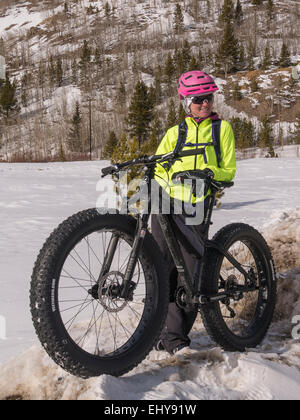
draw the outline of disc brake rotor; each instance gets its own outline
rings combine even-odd
[[[101,305],[109,312],[118,312],[124,309],[128,302],[124,299],[120,297],[121,291],[121,286],[123,282],[124,278],[124,274],[117,271],[112,271],[103,276],[99,284],[98,291],[98,298]]]

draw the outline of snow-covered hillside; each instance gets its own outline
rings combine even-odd
[[[82,149],[87,153],[86,136],[91,122],[93,156],[99,158],[110,131],[114,129],[119,139],[126,128],[125,119],[135,84],[140,78],[150,87],[155,85],[159,79],[162,96],[155,108],[164,127],[171,97],[176,100],[175,70],[172,80],[167,82],[165,72],[166,61],[169,53],[175,58],[175,68],[180,60],[176,55],[183,47],[186,40],[189,44],[189,54],[201,62],[201,68],[219,77],[220,84],[226,86],[226,95],[220,95],[216,101],[218,113],[225,119],[240,116],[252,121],[257,134],[260,127],[260,121],[266,113],[272,117],[276,145],[281,142],[279,138],[289,142],[299,107],[300,85],[297,81],[290,87],[290,75],[300,59],[299,42],[300,36],[298,23],[300,10],[296,2],[290,0],[274,1],[274,17],[269,20],[265,1],[256,12],[251,1],[241,0],[244,20],[234,27],[235,34],[244,52],[244,64],[240,66],[241,71],[225,77],[215,66],[215,55],[224,30],[218,20],[224,0],[196,1],[131,0],[93,1],[89,0],[39,1],[34,0],[11,2],[6,0],[0,3],[0,54],[5,56],[10,79],[16,81],[16,93],[20,110],[0,133],[0,161],[35,161],[57,159],[62,151],[69,157],[70,148],[67,141],[76,101],[80,103],[82,118]],[[288,66],[278,67],[277,63],[283,42],[287,42],[292,63]],[[178,35],[174,29],[174,15],[177,2],[181,5],[183,21],[182,31]],[[260,68],[267,44],[272,54],[272,62],[265,71]],[[84,41],[90,50],[90,58],[88,70],[81,67]],[[254,67],[249,66],[248,50],[250,41],[256,44]],[[232,95],[237,83],[244,97],[239,101],[233,100]],[[121,82],[126,93],[123,99],[117,99]],[[257,78],[258,90],[253,92],[250,82]],[[169,82],[175,87],[170,95]],[[89,114],[91,97],[92,120]]]
[[[300,182],[300,164],[298,159],[256,159],[239,161],[235,187],[226,191],[221,208],[215,211],[212,235],[223,225],[233,222],[245,222],[253,225],[263,231],[272,249],[278,273],[279,289],[278,303],[273,324],[262,345],[243,354],[222,352],[208,337],[199,318],[191,335],[194,354],[174,357],[154,351],[134,370],[120,378],[105,376],[84,381],[68,374],[56,366],[42,350],[35,336],[29,313],[29,285],[32,268],[37,254],[44,241],[56,225],[68,216],[80,210],[95,206],[100,194],[102,180],[98,185],[100,170],[107,162],[54,163],[50,164],[0,164],[0,216],[2,224],[0,239],[1,281],[0,316],[6,317],[6,340],[0,339],[0,399],[11,397],[29,399],[230,399],[300,399],[300,341],[291,337],[294,326],[293,317],[300,314],[300,197],[298,193]]]

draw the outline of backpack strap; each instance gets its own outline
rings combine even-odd
[[[188,127],[186,122],[184,119],[178,126],[178,137],[177,142],[175,146],[174,151],[175,155],[180,152],[186,140]],[[174,163],[169,162],[162,165],[166,170],[170,170],[170,169],[173,164]]]
[[[220,167],[221,157],[220,136],[221,124],[221,120],[219,119],[217,120],[213,120],[212,123],[212,137],[216,155],[218,164],[218,167]]]
[[[176,153],[180,152],[181,149],[186,140],[188,127],[186,122],[185,119],[179,124],[178,129],[178,137],[176,145],[174,149],[174,153],[176,154]]]
[[[217,120],[213,120],[212,123],[212,135],[213,143],[217,159],[218,165],[218,167],[220,167],[221,157],[220,136],[221,124],[221,120],[219,119]],[[174,149],[175,154],[179,152],[186,141],[188,127],[186,121],[184,120],[179,124],[178,129],[178,137],[176,145]],[[169,170],[171,165],[167,164]]]

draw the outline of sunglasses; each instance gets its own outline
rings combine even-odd
[[[195,104],[202,105],[205,101],[210,102],[213,100],[213,95],[211,94],[204,96],[197,96],[190,98],[192,99],[192,103]]]

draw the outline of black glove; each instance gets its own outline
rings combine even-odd
[[[207,168],[206,167],[203,171],[208,178],[214,179],[215,174],[214,173],[211,169]]]

